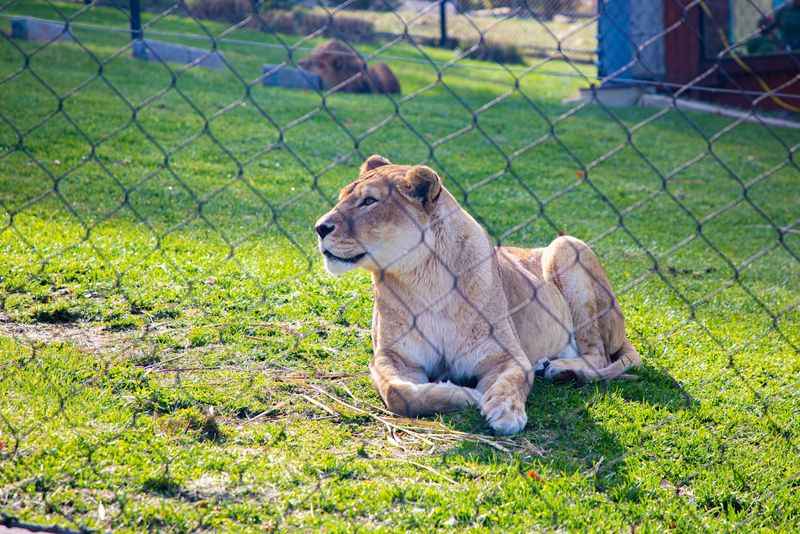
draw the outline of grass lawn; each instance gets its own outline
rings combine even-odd
[[[236,73],[166,68],[129,59],[125,35],[77,27],[78,43],[37,44],[0,39],[0,424],[0,514],[39,524],[127,531],[264,530],[485,530],[790,531],[800,522],[800,358],[800,265],[798,131],[774,130],[703,115],[636,109],[567,108],[559,103],[595,75],[552,61],[532,71],[486,69],[486,63],[465,61],[438,74],[428,59],[447,63],[451,52],[397,45],[384,52],[403,85],[403,98],[336,94],[323,99],[315,93],[243,85],[259,76],[261,64],[286,59],[275,38],[239,30],[221,47]],[[447,186],[504,244],[543,246],[562,230],[591,242],[607,267],[644,362],[638,381],[579,387],[537,382],[529,399],[527,431],[509,439],[494,438],[475,410],[447,417],[405,421],[385,414],[365,372],[370,355],[371,292],[368,276],[360,271],[334,280],[321,270],[312,227],[365,156],[378,152],[398,162],[427,162],[442,172]],[[84,9],[82,5],[23,1],[5,8],[4,15],[25,13],[47,18]],[[75,22],[125,28],[124,14],[107,8],[87,8]],[[150,31],[200,33],[194,21],[148,18]]]

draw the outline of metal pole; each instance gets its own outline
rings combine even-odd
[[[440,0],[440,47],[446,47],[448,42],[447,31],[446,10],[446,6],[447,0]]]
[[[134,40],[142,40],[141,13],[141,7],[140,0],[130,0],[130,19],[131,39]]]

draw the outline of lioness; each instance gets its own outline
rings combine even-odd
[[[362,163],[359,178],[341,190],[336,206],[318,220],[315,226],[327,271],[337,275],[361,266],[372,273],[375,301],[372,325],[374,356],[369,365],[371,376],[388,409],[400,415],[413,416],[452,411],[476,404],[496,434],[512,434],[521,431],[527,422],[525,406],[535,373],[552,380],[574,379],[588,381],[613,379],[641,362],[639,354],[626,337],[624,321],[607,278],[595,254],[585,243],[572,237],[559,237],[546,248],[532,249],[493,246],[487,233],[456,201],[433,170],[425,166],[395,165],[375,154]]]

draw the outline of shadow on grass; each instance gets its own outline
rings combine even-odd
[[[541,448],[542,454],[520,454],[518,464],[524,476],[534,461],[546,471],[561,473],[568,476],[580,474],[593,480],[596,490],[607,493],[615,500],[638,500],[638,489],[628,482],[626,458],[633,446],[631,435],[640,436],[663,425],[673,415],[693,408],[697,403],[669,373],[657,367],[645,365],[636,372],[640,377],[639,381],[613,381],[608,383],[584,385],[548,383],[540,380],[536,382],[527,404],[528,420],[525,432],[512,439],[531,442],[534,451]],[[444,453],[444,461],[455,460],[488,464],[506,464],[511,461],[507,456],[485,445],[466,441]],[[491,432],[476,409],[446,418],[445,423],[457,430],[487,435]],[[656,420],[649,424],[631,418],[625,407],[631,403],[648,405],[667,416],[656,414]],[[621,438],[626,431],[635,426],[637,430]],[[609,408],[618,413],[607,413]]]

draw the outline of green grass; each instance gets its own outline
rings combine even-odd
[[[628,145],[625,129],[653,116],[654,110],[582,108],[571,115],[559,101],[584,83],[569,66],[553,62],[522,77],[518,92],[510,75],[473,61],[445,71],[442,82],[416,49],[398,45],[386,51],[409,99],[396,106],[384,96],[329,95],[322,110],[318,94],[253,86],[249,93],[231,72],[189,70],[172,77],[167,68],[114,55],[127,37],[84,29],[75,30],[85,46],[106,63],[101,72],[76,43],[56,43],[32,55],[29,64],[5,38],[0,48],[0,113],[15,126],[0,120],[0,330],[0,512],[33,523],[127,531],[254,530],[594,530],[793,530],[800,520],[800,408],[798,310],[800,237],[796,226],[779,241],[772,225],[789,226],[800,217],[797,166],[786,164],[788,145],[796,154],[800,132],[743,124],[707,143],[730,122],[717,117],[669,112],[635,130]],[[476,411],[416,422],[384,418],[365,371],[370,354],[371,291],[364,272],[333,279],[322,272],[311,227],[364,157],[375,151],[400,162],[428,161],[443,173],[447,186],[505,243],[536,247],[564,231],[593,242],[618,290],[630,333],[644,360],[640,381],[580,387],[536,383],[528,405],[529,424],[522,436],[496,441]],[[281,49],[225,43],[224,54],[245,80],[257,79],[262,63],[283,61]],[[121,13],[93,7],[79,15],[77,22],[125,27]],[[167,17],[149,29],[198,33],[196,23]],[[7,11],[53,18],[53,7],[26,0]],[[542,137],[543,141],[514,159],[511,167],[487,137],[509,154]],[[276,38],[238,30],[231,37],[269,44]],[[424,49],[436,61],[448,61],[449,52]],[[53,4],[68,14],[83,8],[77,4]],[[39,45],[13,42],[30,54]],[[547,204],[542,214],[530,191]]]

